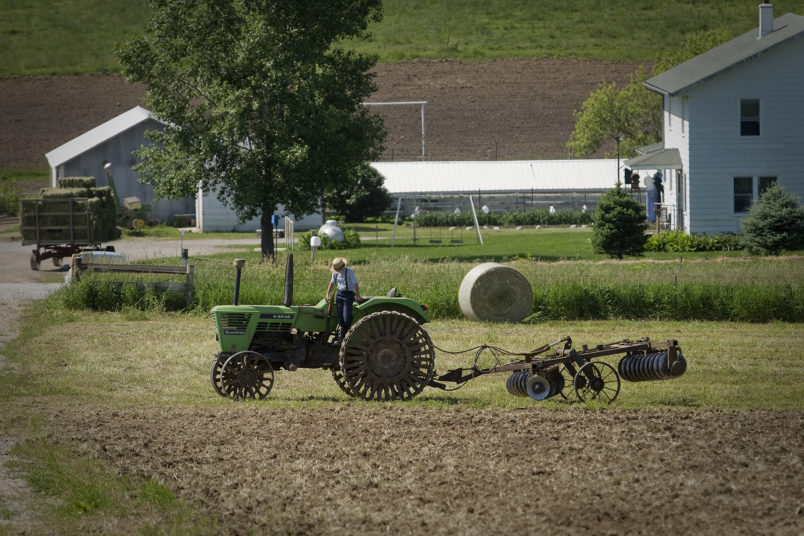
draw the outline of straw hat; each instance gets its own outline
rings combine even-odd
[[[330,267],[331,271],[336,272],[341,270],[347,264],[347,260],[344,258],[338,257],[331,260]]]

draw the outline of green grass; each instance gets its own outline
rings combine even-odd
[[[105,71],[116,72],[120,70],[119,63],[114,53],[116,44],[123,41],[126,36],[144,29],[149,13],[147,0],[72,0],[68,2],[54,2],[50,0],[12,0],[2,2],[0,9],[0,76],[42,74],[67,74],[90,73]]]
[[[139,313],[70,313],[42,302],[27,320],[24,335],[4,350],[13,366],[1,372],[0,396],[10,401],[9,416],[39,400],[53,407],[97,405],[114,408],[150,406],[215,406],[229,403],[212,392],[207,375],[212,354],[219,349],[208,317]],[[678,339],[690,367],[683,377],[668,381],[623,383],[623,391],[614,408],[654,408],[797,409],[804,398],[804,357],[800,352],[804,339],[799,324],[780,323],[615,321],[551,321],[532,324],[489,324],[458,319],[434,321],[425,325],[436,347],[436,370],[472,366],[474,353],[452,356],[439,350],[459,351],[485,343],[515,352],[523,352],[570,334],[576,347],[649,336],[654,340]],[[337,387],[326,370],[278,371],[275,389],[262,404],[279,407],[333,407],[350,401]],[[536,402],[507,395],[504,373],[475,379],[456,393],[427,389],[408,405],[446,409],[456,404],[485,408],[531,407]],[[492,366],[495,356],[485,352],[479,366]],[[554,399],[537,404],[558,408],[566,406]]]
[[[478,60],[501,58],[566,57],[574,56],[612,60],[654,60],[665,51],[679,47],[689,33],[723,26],[735,35],[756,27],[757,4],[720,0],[697,2],[692,0],[612,2],[597,0],[549,0],[538,2],[519,0],[385,0],[383,21],[369,26],[370,37],[350,45],[360,51],[377,54],[383,63],[416,58]],[[0,3],[0,76],[39,74],[64,74],[120,71],[114,49],[126,36],[143,30],[149,14],[147,0],[75,0],[55,3],[48,0],[11,1]],[[804,13],[804,0],[779,0],[774,3],[777,16],[787,12]]]
[[[486,232],[484,245],[467,241],[463,246],[412,242],[412,228],[399,231],[395,248],[386,240],[365,240],[362,248],[318,252],[314,261],[310,251],[295,252],[294,304],[315,303],[321,299],[330,275],[326,265],[333,256],[345,256],[358,273],[363,295],[385,295],[391,287],[429,306],[432,318],[461,318],[457,295],[464,276],[479,262],[507,262],[525,276],[535,295],[530,321],[629,318],[676,320],[797,321],[804,319],[804,263],[800,254],[772,259],[746,257],[742,252],[711,252],[678,254],[652,253],[642,258],[615,263],[591,250],[589,229],[505,230]],[[199,257],[193,256],[192,243],[186,244],[195,268],[195,300],[192,308],[203,315],[214,306],[232,302],[234,275],[232,260],[237,257],[248,261],[242,275],[240,303],[274,304],[283,302],[284,263],[286,252],[280,252],[275,263],[260,263],[260,253],[253,250]],[[185,308],[184,296],[177,292],[163,294],[136,290],[132,286],[116,287],[111,281],[146,282],[143,278],[111,274],[84,279],[58,293],[63,307],[114,310],[129,308],[172,310]],[[166,259],[158,262],[177,264],[179,259]]]
[[[0,169],[0,215],[11,216],[17,216],[19,209],[19,201],[21,197],[38,192],[41,188],[49,185],[50,178],[48,168],[32,167],[13,167]]]
[[[12,468],[25,474],[32,489],[38,496],[50,498],[37,517],[48,519],[48,523],[58,525],[58,533],[65,535],[94,533],[161,534],[218,534],[214,518],[196,513],[182,501],[177,499],[169,488],[150,479],[136,479],[116,474],[100,461],[83,453],[73,445],[56,440],[41,431],[28,432],[30,438],[14,447],[10,453],[14,458]],[[30,527],[36,531],[50,532],[41,527]]]

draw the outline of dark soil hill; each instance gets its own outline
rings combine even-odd
[[[428,101],[424,111],[426,160],[473,160],[565,158],[569,156],[565,144],[574,126],[573,110],[580,108],[583,101],[602,81],[625,82],[638,63],[574,59],[521,59],[484,62],[436,61],[416,61],[377,65],[378,90],[369,102]],[[145,88],[142,84],[128,85],[119,75],[100,74],[78,76],[16,77],[0,79],[0,167],[46,165],[44,154],[92,128],[143,102]],[[418,105],[373,107],[385,117],[387,133],[385,160],[414,160],[422,157],[421,109]]]

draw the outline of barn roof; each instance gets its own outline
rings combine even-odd
[[[392,195],[405,194],[438,194],[526,192],[532,191],[545,192],[603,191],[614,187],[619,175],[616,159],[594,159],[590,160],[482,161],[440,162],[378,162],[370,164],[385,177],[385,187]]]
[[[80,155],[127,130],[153,117],[152,112],[140,106],[138,106],[86,132],[49,152],[45,155],[52,169]]]
[[[647,88],[662,94],[675,95],[756,57],[784,43],[804,35],[804,16],[788,13],[774,20],[772,32],[759,39],[757,37],[757,28],[753,29],[731,40],[705,52],[664,72],[647,80],[644,84]]]

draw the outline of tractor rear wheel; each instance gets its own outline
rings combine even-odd
[[[332,374],[333,378],[338,386],[344,393],[353,398],[357,396],[351,388],[346,382],[343,374],[339,368],[332,368]]]
[[[406,314],[394,311],[382,311],[365,316],[355,323],[347,333],[340,348],[340,370],[346,384],[356,396],[365,400],[409,400],[421,392],[430,382],[434,373],[434,350],[430,337],[418,322]]]
[[[254,398],[264,399],[273,387],[274,377],[273,369],[269,361],[261,354],[251,351],[241,351],[229,357],[221,368],[220,375],[221,392],[225,396],[233,400],[256,399]]]

